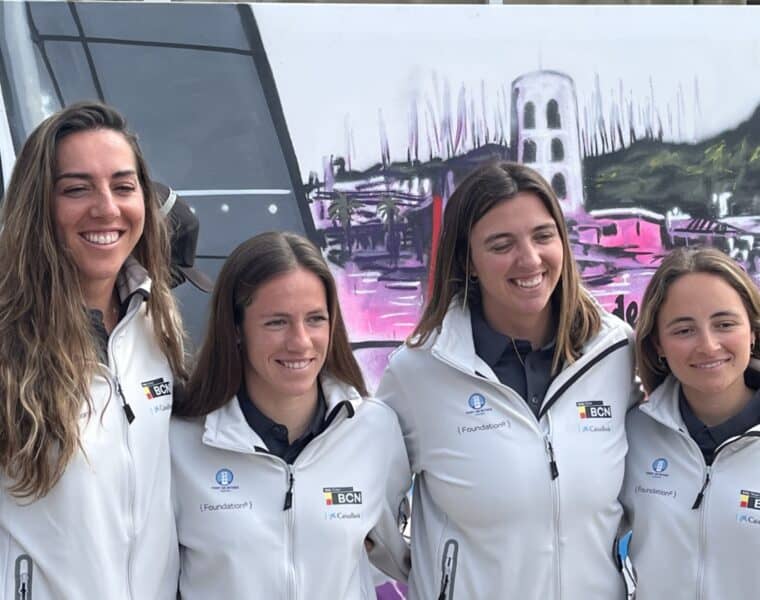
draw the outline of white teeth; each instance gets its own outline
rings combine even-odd
[[[117,241],[120,235],[118,231],[111,231],[107,232],[86,232],[81,235],[90,243],[101,245],[106,245],[111,244]]]
[[[720,366],[726,362],[725,358],[724,360],[720,360],[707,363],[703,363],[694,365],[696,368],[701,369],[711,369]]]
[[[290,361],[286,361],[282,360],[278,362],[286,368],[296,370],[306,368],[311,362],[311,360],[306,360]]]
[[[543,278],[543,274],[540,274],[528,279],[514,279],[515,283],[522,288],[532,288],[538,286],[541,282]]]

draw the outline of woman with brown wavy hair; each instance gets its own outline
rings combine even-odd
[[[176,405],[172,424],[171,444],[175,506],[181,558],[180,592],[183,599],[240,598],[267,600],[272,598],[357,600],[375,597],[365,552],[365,538],[371,540],[369,558],[392,577],[405,578],[408,551],[397,524],[404,517],[410,474],[398,420],[388,407],[368,397],[363,377],[353,356],[339,306],[335,281],[319,249],[308,240],[293,233],[268,232],[238,245],[224,264],[216,282],[207,332],[187,389],[187,397]]]
[[[0,540],[0,571],[8,575],[0,583],[0,596],[19,598],[175,598],[178,562],[176,536],[171,520],[168,427],[173,383],[184,377],[182,331],[170,290],[168,235],[137,140],[117,111],[100,103],[79,103],[51,115],[34,130],[19,153],[3,202],[0,241],[0,453]]]
[[[399,416],[415,478],[412,518],[411,599],[491,598],[604,600],[623,596],[623,583],[613,560],[612,548],[622,513],[619,497],[627,445],[623,418],[634,397],[632,330],[602,309],[580,283],[560,205],[551,187],[536,171],[519,164],[498,161],[477,169],[461,182],[446,205],[431,295],[415,333],[392,358],[378,390],[378,397],[392,406]]]

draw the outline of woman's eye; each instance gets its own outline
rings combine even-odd
[[[494,252],[499,253],[508,251],[512,246],[511,244],[504,244],[500,245],[491,247],[491,251]]]
[[[285,325],[286,323],[284,319],[273,319],[273,320],[266,321],[265,326],[270,327],[281,327]]]
[[[72,187],[64,188],[63,193],[66,195],[80,195],[86,192],[87,188],[84,186],[76,186]]]
[[[309,318],[309,322],[314,324],[318,324],[326,322],[330,319],[325,315],[314,315]]]

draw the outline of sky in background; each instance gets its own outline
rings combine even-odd
[[[321,175],[324,155],[345,155],[347,130],[353,137],[353,168],[364,169],[380,160],[380,111],[387,131],[391,160],[404,160],[408,149],[410,108],[416,97],[422,124],[426,98],[439,108],[445,81],[450,87],[453,107],[462,84],[479,104],[484,89],[487,114],[497,103],[498,93],[508,92],[514,78],[540,68],[562,71],[574,78],[580,110],[592,104],[597,74],[602,98],[602,115],[609,116],[610,97],[618,98],[621,80],[624,97],[644,106],[653,104],[666,120],[668,106],[675,115],[680,87],[682,110],[681,140],[669,135],[671,141],[692,141],[706,138],[747,118],[760,102],[760,37],[757,32],[758,10],[743,6],[420,6],[255,4],[254,9],[277,85],[279,94],[304,180],[312,170]],[[428,158],[425,148],[419,158]]]

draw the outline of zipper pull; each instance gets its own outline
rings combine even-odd
[[[294,482],[294,476],[292,472],[290,472],[289,483],[289,487],[286,493],[284,503],[283,510],[287,510],[291,509],[292,505],[293,492]]]
[[[695,510],[699,508],[703,500],[705,491],[710,481],[710,472],[711,468],[709,465],[707,468],[705,480],[702,487],[699,492],[692,507],[692,510]]]
[[[130,426],[135,419],[135,415],[131,407],[127,401],[124,394],[119,380],[116,377],[115,379],[117,391],[121,399],[122,403],[122,407],[126,416],[128,423]]]
[[[18,597],[22,600],[26,600],[29,591],[30,575],[30,568],[31,560],[27,555],[23,555],[17,558],[19,574],[19,583],[17,591]]]
[[[440,595],[439,594],[438,600],[446,600],[446,595],[447,589],[449,582],[449,577],[446,573],[444,577],[442,584]]]
[[[555,460],[553,449],[551,442],[548,437],[545,437],[546,450],[549,460],[549,464],[551,476],[551,480],[555,480],[559,474],[557,464]]]

